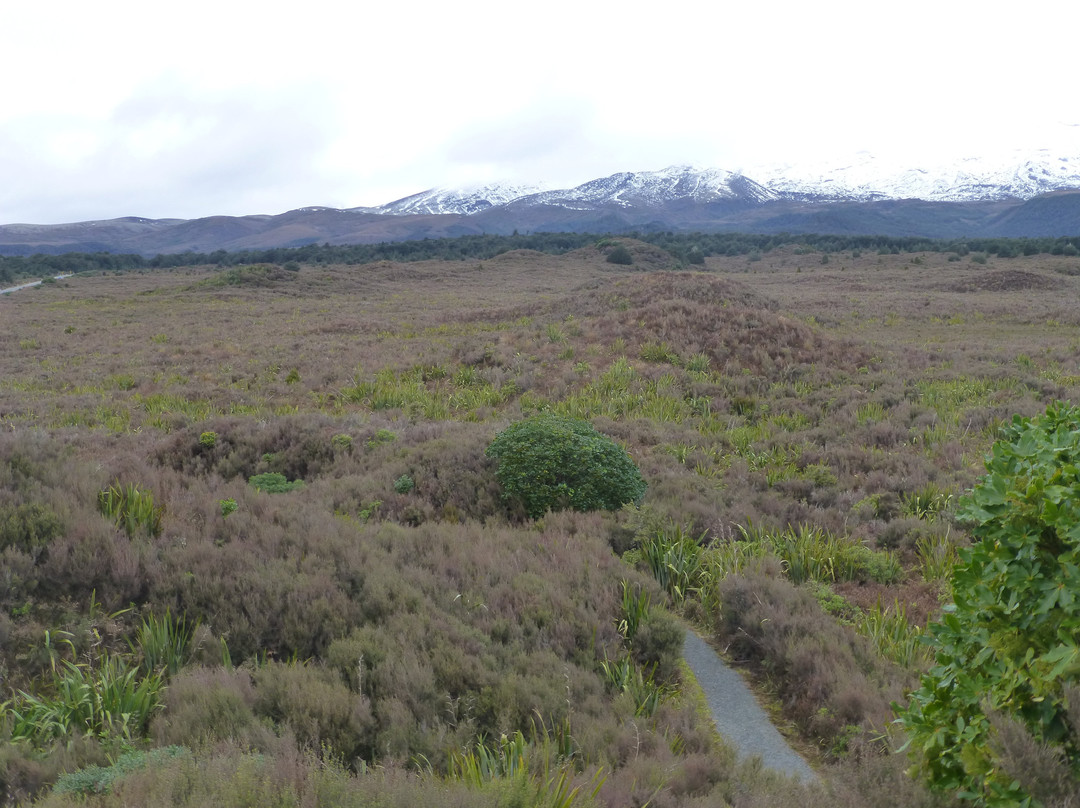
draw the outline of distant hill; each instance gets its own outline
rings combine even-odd
[[[833,170],[801,184],[769,173],[763,183],[734,172],[678,166],[655,172],[624,172],[563,190],[542,190],[535,187],[493,185],[469,190],[433,189],[382,206],[345,209],[306,207],[276,215],[216,216],[190,220],[131,218],[53,225],[0,225],[0,255],[102,251],[145,255],[262,249],[320,244],[363,244],[420,239],[520,232],[569,232],[686,231],[908,236],[938,238],[1080,236],[1080,174],[1069,160],[1030,162],[980,175],[972,165],[935,175],[919,171],[875,178],[869,163]],[[951,193],[945,183],[950,175],[958,184]],[[921,195],[906,198],[902,193],[921,190]]]

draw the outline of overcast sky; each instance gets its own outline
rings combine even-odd
[[[670,0],[654,3],[546,0],[542,3],[457,2],[204,2],[164,3],[55,0],[49,3],[4,3],[0,71],[0,222],[58,223],[135,215],[157,218],[281,212],[308,205],[343,207],[381,204],[430,187],[458,187],[501,181],[568,187],[619,171],[656,170],[676,163],[749,171],[757,164],[823,162],[861,151],[910,163],[1048,146],[1080,155],[1075,42],[1080,4],[1060,0],[1014,4],[942,0],[888,3],[788,0]]]

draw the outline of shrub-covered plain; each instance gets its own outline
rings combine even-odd
[[[891,703],[903,706],[931,665],[918,638],[950,599],[951,569],[974,539],[958,512],[1003,424],[1080,394],[1080,285],[1073,256],[988,252],[986,265],[930,254],[831,251],[827,265],[816,247],[756,245],[755,259],[704,252],[694,268],[656,246],[624,240],[634,264],[612,265],[596,244],[555,256],[520,249],[476,260],[302,264],[297,271],[181,268],[115,275],[89,273],[0,300],[7,340],[0,340],[0,665],[4,694],[0,779],[5,803],[375,805],[950,805],[956,791],[930,792],[912,775]],[[617,510],[508,509],[498,459],[486,451],[511,425],[573,418],[628,454],[643,483]],[[677,654],[688,621],[740,666],[823,780],[805,787],[740,761],[713,733]],[[1067,777],[1017,725],[994,713],[986,719],[1010,759],[1034,760],[1054,777]]]

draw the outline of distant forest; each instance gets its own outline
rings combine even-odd
[[[72,252],[59,255],[0,256],[0,284],[67,273],[164,269],[201,265],[232,266],[255,263],[360,265],[385,260],[399,262],[430,260],[484,260],[512,250],[532,250],[550,254],[560,254],[592,244],[605,236],[571,233],[536,233],[525,235],[488,235],[357,245],[313,245],[229,252],[222,250],[206,253],[162,254],[149,258],[135,254],[91,253]],[[705,257],[716,255],[730,256],[764,254],[774,249],[792,245],[825,254],[872,251],[883,254],[942,252],[963,256],[973,253],[1007,258],[1035,254],[1080,255],[1080,237],[1058,238],[1021,238],[931,239],[918,237],[852,236],[791,234],[759,235],[745,234],[652,232],[621,234],[617,238],[635,238],[667,250],[677,260],[685,265],[702,264]]]

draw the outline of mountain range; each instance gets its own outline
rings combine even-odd
[[[810,168],[787,165],[766,166],[741,172],[678,165],[659,171],[615,173],[568,189],[496,184],[470,189],[432,189],[379,206],[348,208],[306,207],[275,215],[217,216],[186,220],[131,217],[58,225],[13,224],[0,226],[0,254],[99,252],[153,254],[302,246],[314,243],[351,244],[520,231],[619,233],[644,230],[821,233],[959,238],[970,237],[1051,237],[1080,235],[1080,157],[1061,156],[1046,150],[992,160],[972,158],[944,164],[916,167],[889,164],[863,152],[847,162]]]

